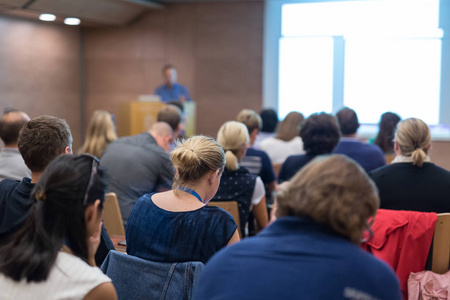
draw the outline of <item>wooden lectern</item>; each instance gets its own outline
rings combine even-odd
[[[131,101],[133,102],[122,103],[120,107],[120,122],[117,127],[118,136],[124,136],[135,135],[148,130],[156,121],[158,112],[167,104],[163,102],[151,102]],[[196,107],[194,102],[184,102],[185,133],[186,137],[189,137],[196,134],[195,133]]]

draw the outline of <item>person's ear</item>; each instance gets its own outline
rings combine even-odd
[[[212,171],[209,175],[208,179],[208,183],[211,184],[215,182],[220,175],[220,171],[219,169],[215,171]]]
[[[400,148],[397,141],[395,139],[394,141],[394,153],[395,151],[396,155],[400,155],[401,154],[400,149]]]
[[[66,148],[65,146],[64,153],[65,154],[72,154],[72,150],[71,147],[67,146]]]
[[[85,211],[85,219],[87,232],[88,236],[92,235],[98,228],[98,225],[102,218],[102,210],[98,209],[101,204],[101,200],[97,199],[94,203],[88,206]]]

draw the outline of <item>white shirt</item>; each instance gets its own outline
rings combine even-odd
[[[259,176],[256,178],[254,190],[252,196],[252,205],[256,205],[259,204],[259,203],[265,195],[265,188],[261,178]]]
[[[46,281],[40,282],[35,282],[27,283],[26,278],[19,282],[14,281],[10,278],[0,274],[0,300],[34,300],[38,299],[55,300],[81,300],[93,289],[102,283],[111,282],[111,279],[105,275],[99,268],[91,266],[76,256],[63,252],[59,252],[55,264],[52,268]]]
[[[0,151],[0,181],[4,179],[12,179],[21,181],[25,177],[31,178],[31,172],[25,164],[23,159],[18,149],[14,148],[5,147],[1,153]]]
[[[270,158],[273,164],[282,164],[289,156],[293,155],[304,154],[305,152],[303,149],[303,143],[301,138],[298,136],[287,142],[273,137],[264,139],[260,144],[260,149],[266,152]]]

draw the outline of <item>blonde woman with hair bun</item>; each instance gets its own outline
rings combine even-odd
[[[237,201],[239,208],[241,236],[245,237],[245,228],[249,218],[250,211],[253,211],[257,224],[260,229],[264,228],[268,222],[268,217],[266,205],[264,185],[260,177],[250,173],[247,169],[239,166],[240,161],[245,155],[249,140],[249,134],[246,126],[242,123],[234,121],[229,121],[222,125],[219,130],[217,140],[224,150],[226,162],[224,172],[217,192],[213,199],[215,201]]]
[[[79,154],[84,153],[88,153],[100,158],[108,145],[117,139],[115,128],[113,121],[112,116],[109,112],[102,110],[96,110],[93,114],[90,120],[87,128],[85,141],[82,147],[79,151]]]
[[[176,170],[173,182],[173,189],[165,192],[146,194],[139,199],[133,209],[128,220],[126,231],[127,253],[150,261],[167,262],[176,262],[199,261],[204,263],[220,249],[239,240],[239,236],[236,223],[231,215],[220,208],[206,205],[216,193],[218,188],[225,164],[225,155],[221,147],[214,139],[203,136],[196,136],[178,142],[176,147],[171,153],[171,160]]]
[[[396,156],[391,165],[383,167],[371,172],[370,175],[378,187],[381,201],[380,208],[399,210],[406,210],[441,213],[450,212],[450,202],[447,197],[450,193],[450,172],[432,163],[428,153],[431,146],[431,136],[429,128],[422,120],[415,118],[409,118],[398,123],[395,135],[394,146]]]

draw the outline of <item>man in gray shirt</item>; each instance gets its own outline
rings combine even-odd
[[[25,177],[31,178],[31,172],[25,164],[23,159],[18,149],[18,141],[19,133],[24,124],[30,120],[29,116],[23,112],[14,110],[4,114],[0,120],[0,137],[3,141],[5,145],[3,149],[0,153],[0,180],[7,179],[21,180]]]
[[[173,180],[174,170],[168,153],[170,144],[173,142],[173,132],[170,126],[165,122],[157,122],[151,127],[149,131],[137,135],[120,138],[109,145],[103,154],[100,161],[102,167],[106,169],[108,181],[108,191],[116,193],[120,208],[124,225],[126,225],[127,220],[137,200],[144,194],[170,189]]]

